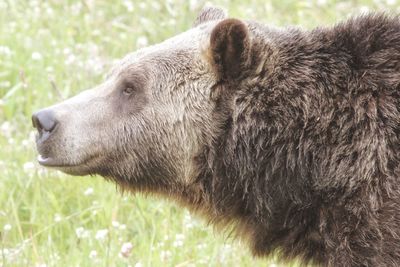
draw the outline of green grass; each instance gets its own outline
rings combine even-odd
[[[227,234],[216,232],[201,219],[191,217],[188,212],[172,203],[150,197],[122,195],[115,186],[99,177],[72,177],[42,168],[35,162],[34,135],[30,120],[32,112],[95,85],[101,81],[114,60],[146,44],[153,44],[189,28],[204,1],[120,1],[92,0],[80,1],[0,0],[0,266],[201,266],[280,266],[274,259],[254,260],[245,246],[229,238]],[[267,23],[280,26],[296,24],[309,28],[319,25],[329,25],[352,14],[367,10],[399,10],[397,1],[324,1],[268,0],[224,1],[214,1],[228,10],[231,16],[261,20]],[[132,243],[132,250],[124,256],[120,255],[122,244]]]

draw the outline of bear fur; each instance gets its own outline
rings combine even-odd
[[[141,141],[152,146],[132,154],[135,147],[120,148],[127,142],[138,144],[131,140],[137,137],[124,128],[125,133],[116,131],[115,149],[100,160],[85,162],[85,168],[74,171],[59,164],[55,167],[72,174],[98,174],[115,181],[125,189],[166,196],[201,214],[220,227],[233,227],[239,237],[247,241],[254,255],[265,256],[276,254],[283,260],[299,258],[305,263],[328,266],[400,266],[400,21],[398,17],[384,14],[369,14],[355,17],[331,27],[321,27],[308,31],[296,28],[278,29],[268,27],[255,22],[226,18],[220,9],[208,8],[203,11],[195,23],[195,29],[211,28],[206,35],[210,43],[201,49],[201,61],[207,63],[203,70],[213,77],[208,83],[210,95],[197,92],[183,101],[203,101],[186,109],[188,120],[199,121],[199,131],[182,122],[169,129],[168,122],[153,128]],[[55,157],[65,152],[56,152],[46,146],[47,140],[38,139],[39,152]],[[140,107],[151,104],[147,94],[138,93]],[[187,66],[180,74],[189,80],[194,71]],[[168,136],[168,142],[157,146],[160,135]],[[126,111],[138,117],[141,109]],[[111,74],[123,69],[126,64],[121,63]],[[191,165],[190,170],[181,170],[185,165]],[[177,148],[180,141],[187,146]],[[119,107],[118,112],[123,113],[126,109]],[[174,67],[166,63],[165,69]],[[185,177],[184,182],[176,177]],[[139,128],[144,132],[148,127]]]
[[[253,251],[257,255],[267,255],[274,251],[286,258],[301,256],[305,262],[311,261],[329,266],[400,266],[400,35],[400,22],[398,17],[391,17],[381,14],[372,14],[351,19],[332,28],[318,28],[308,32],[292,29],[273,38],[274,44],[266,46],[261,36],[253,37],[250,63],[240,71],[234,70],[235,81],[227,85],[234,96],[226,108],[230,108],[223,131],[218,140],[206,146],[199,160],[202,171],[198,178],[207,199],[219,219],[237,222],[239,230],[249,238]],[[236,66],[228,62],[227,67]]]

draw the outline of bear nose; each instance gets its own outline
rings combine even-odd
[[[48,110],[44,109],[37,112],[32,115],[32,121],[33,127],[34,127],[40,132],[42,132],[42,130],[49,132],[51,132],[55,127],[57,123],[54,114],[55,113],[50,110]]]

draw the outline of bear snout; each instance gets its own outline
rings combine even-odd
[[[55,128],[58,122],[57,121],[55,117],[54,112],[48,109],[44,109],[37,112],[32,115],[32,121],[33,127],[37,129],[39,133],[39,138],[40,140],[44,138],[44,137],[48,138]]]
[[[38,129],[38,130],[43,129],[50,132],[51,131],[53,130],[57,122],[56,122],[54,114],[51,110],[44,109],[37,112],[32,115],[32,122],[34,127]]]

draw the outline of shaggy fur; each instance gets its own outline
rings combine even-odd
[[[207,146],[197,160],[202,170],[197,181],[203,191],[203,198],[211,209],[208,213],[211,219],[236,222],[240,232],[248,237],[254,253],[259,256],[277,252],[284,258],[302,257],[305,262],[311,261],[328,266],[400,266],[400,37],[400,22],[398,18],[381,15],[369,15],[353,19],[332,28],[318,28],[309,32],[293,29],[265,40],[261,35],[254,38],[250,68],[244,68],[240,79],[226,86],[233,94],[230,103],[224,103],[224,109],[228,109],[223,130],[218,139]]]
[[[276,252],[282,259],[302,258],[303,262],[327,266],[400,266],[400,19],[382,14],[363,15],[332,27],[305,31],[295,28],[273,29],[257,23],[225,18],[224,11],[207,7],[196,21],[195,28],[170,40],[127,56],[114,68],[106,82],[73,98],[34,115],[34,122],[40,133],[37,141],[40,163],[76,175],[99,174],[118,183],[124,189],[162,195],[173,199],[208,218],[217,225],[234,227],[238,236],[246,240],[256,256],[266,256]],[[43,127],[50,117],[55,127]]]

